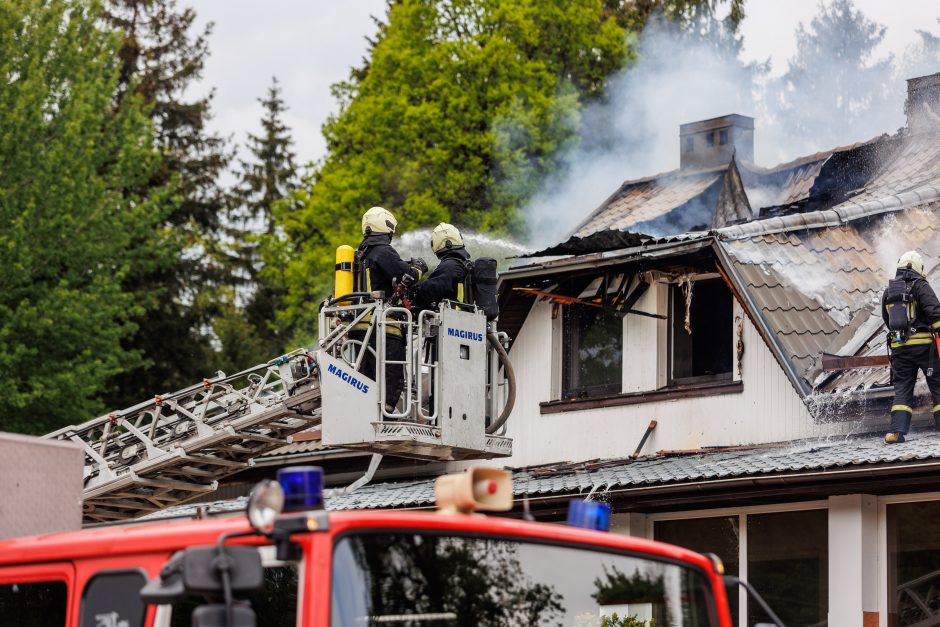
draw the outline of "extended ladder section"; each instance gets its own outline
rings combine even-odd
[[[503,434],[514,391],[511,366],[502,344],[506,338],[489,330],[485,316],[471,306],[446,303],[437,311],[422,311],[415,319],[409,309],[388,306],[379,295],[348,295],[345,302],[327,304],[320,313],[320,349],[312,353],[301,349],[231,376],[220,373],[217,377],[114,413],[51,433],[44,437],[75,442],[84,448],[84,522],[99,523],[129,519],[169,507],[217,490],[218,481],[252,465],[254,458],[288,444],[293,433],[320,425],[325,446],[436,461],[505,457],[512,454],[512,440]],[[398,370],[403,391],[396,406],[386,406],[382,399],[393,377],[371,377],[361,372],[370,365],[374,374]],[[386,358],[387,336],[401,337],[405,354]],[[370,478],[378,459],[370,467]]]
[[[304,350],[300,350],[228,377],[221,373],[217,377],[118,412],[106,415],[77,426],[67,427],[44,437],[72,441],[81,445],[85,453],[84,486],[84,518],[86,523],[105,522],[128,519],[166,508],[215,490],[219,480],[251,465],[255,457],[285,445],[289,435],[320,423],[320,390],[313,357]]]

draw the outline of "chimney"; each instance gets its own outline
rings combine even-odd
[[[754,161],[754,119],[743,115],[731,114],[716,118],[680,125],[680,169],[706,168],[728,164],[734,154],[738,160]]]
[[[908,79],[907,99],[905,105],[905,112],[907,116],[907,127],[914,132],[919,132],[932,130],[940,130],[940,73]]]

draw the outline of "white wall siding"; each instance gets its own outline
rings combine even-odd
[[[852,424],[816,424],[749,318],[743,320],[744,351],[742,361],[743,392],[716,396],[677,399],[598,409],[541,414],[539,404],[551,400],[553,372],[560,362],[560,354],[552,355],[552,305],[540,302],[534,306],[513,345],[510,355],[516,371],[518,386],[516,404],[508,423],[508,435],[514,438],[514,456],[500,463],[515,467],[545,463],[628,456],[632,453],[652,418],[659,424],[644,448],[645,454],[665,449],[692,449],[704,446],[740,445],[824,436],[847,431]],[[624,389],[630,391],[650,387],[650,371],[656,373],[661,358],[660,345],[647,339],[658,336],[645,327],[664,323],[637,316],[626,316],[630,320],[624,344],[625,352]],[[657,290],[651,289],[637,307],[651,312]]]
[[[629,315],[623,317],[624,338],[623,343],[623,393],[630,393],[657,389],[658,375],[661,366],[657,349],[658,339],[662,334],[660,327],[665,327],[665,321],[643,316]],[[634,305],[634,310],[650,313],[666,314],[660,310],[661,300],[658,293],[665,287],[657,283],[651,286]],[[633,357],[654,355],[654,360],[633,358]]]

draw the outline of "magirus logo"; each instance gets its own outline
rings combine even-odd
[[[344,371],[333,364],[329,364],[327,369],[328,373],[335,375],[345,382],[346,382],[353,386],[364,394],[369,392],[369,387],[367,383],[359,380],[349,373]]]
[[[452,328],[448,328],[447,331],[448,336],[456,337],[461,339],[465,339],[482,342],[484,338],[482,333],[473,332]]]

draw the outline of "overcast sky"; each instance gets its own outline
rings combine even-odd
[[[303,163],[322,157],[325,149],[320,127],[335,107],[329,85],[346,78],[351,66],[358,65],[366,52],[366,39],[376,31],[371,15],[384,15],[386,0],[190,0],[186,3],[195,7],[200,23],[215,22],[210,42],[211,56],[206,65],[201,89],[215,88],[213,127],[243,144],[246,132],[258,132],[261,108],[256,99],[264,94],[274,74],[280,80],[288,110],[286,122],[292,128],[296,151]],[[741,28],[745,43],[744,56],[749,60],[771,60],[774,75],[783,72],[787,59],[795,53],[795,31],[800,21],[807,25],[817,10],[817,0],[752,0],[745,5],[747,16]],[[935,0],[856,0],[854,4],[870,17],[888,27],[881,53],[901,55],[908,44],[914,41],[916,28],[939,32],[940,3]]]

